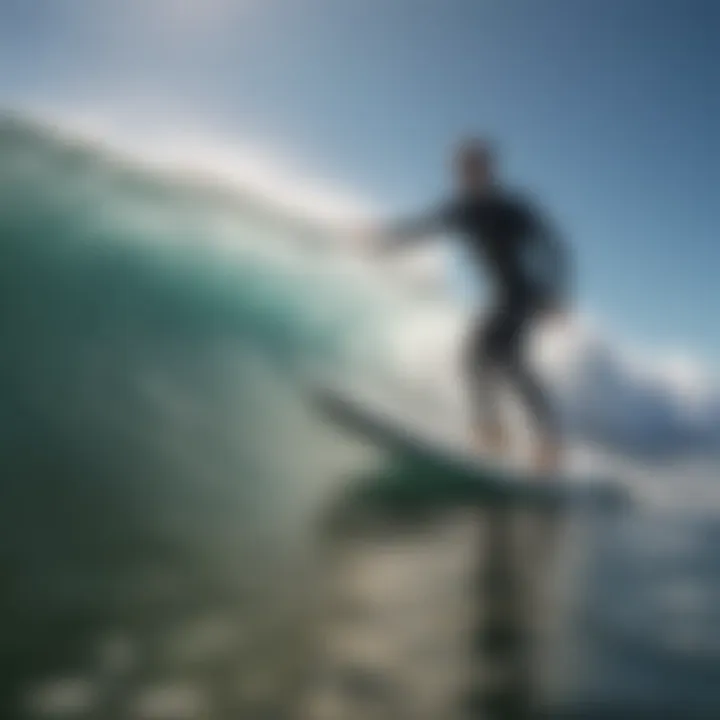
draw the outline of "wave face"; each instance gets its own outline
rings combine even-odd
[[[54,677],[66,642],[73,648],[131,647],[147,624],[157,629],[165,612],[192,615],[201,606],[212,628],[225,622],[244,633],[261,632],[260,617],[270,596],[278,618],[277,598],[297,596],[308,582],[296,578],[311,518],[334,487],[338,475],[365,461],[366,454],[321,423],[303,402],[302,379],[307,373],[347,367],[363,316],[351,272],[339,274],[320,234],[207,182],[138,167],[95,147],[15,119],[0,123],[0,151],[3,157],[0,185],[0,397],[0,515],[3,587],[0,614],[4,699],[32,679]],[[262,644],[281,643],[290,665],[306,651],[284,637],[261,639]],[[285,591],[260,592],[281,582]]]
[[[141,477],[150,446],[167,444],[166,453],[201,453],[188,463],[209,462],[203,474],[211,477],[214,465],[233,465],[224,452],[261,459],[260,441],[281,442],[281,426],[274,427],[274,440],[262,426],[277,404],[294,397],[293,378],[313,363],[338,362],[347,323],[330,283],[321,284],[307,270],[308,245],[290,247],[281,223],[258,206],[244,205],[221,190],[186,179],[151,173],[114,160],[98,149],[71,142],[15,120],[0,128],[0,143],[4,158],[0,235],[2,239],[2,360],[4,452],[24,457],[27,445],[37,447],[36,462],[54,463],[53,447],[72,465],[76,457],[117,467],[118,482]],[[230,474],[244,478],[246,470],[236,465]],[[201,448],[208,439],[217,452]],[[107,461],[118,449],[117,465]]]

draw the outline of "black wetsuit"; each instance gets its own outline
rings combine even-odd
[[[472,327],[465,355],[465,368],[474,396],[474,407],[479,420],[487,419],[491,409],[487,374],[480,371],[488,367],[500,370],[513,381],[544,434],[557,433],[557,423],[546,396],[524,359],[523,346],[528,326],[537,313],[565,303],[567,271],[564,248],[546,220],[537,209],[521,197],[496,189],[486,195],[460,197],[422,218],[398,225],[391,234],[398,244],[425,235],[441,232],[457,233],[463,240],[476,267],[489,276],[494,288],[494,299],[488,320]]]

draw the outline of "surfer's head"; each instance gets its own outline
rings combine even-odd
[[[491,143],[487,140],[475,138],[463,139],[456,147],[453,160],[455,178],[457,183],[463,191],[483,191],[494,182],[495,170],[495,153]]]

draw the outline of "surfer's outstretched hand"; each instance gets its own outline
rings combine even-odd
[[[389,242],[381,227],[374,225],[365,225],[353,229],[346,234],[355,251],[366,257],[379,257],[385,255],[388,251]]]

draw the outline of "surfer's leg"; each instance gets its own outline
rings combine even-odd
[[[507,434],[500,411],[499,396],[500,373],[491,351],[498,328],[502,322],[501,316],[497,313],[492,315],[486,324],[473,327],[467,344],[464,362],[464,372],[469,392],[473,430],[473,441],[481,452],[501,453],[505,451],[507,444]]]
[[[536,469],[541,472],[555,472],[560,466],[560,439],[559,424],[551,402],[540,381],[527,361],[524,344],[526,331],[532,314],[530,309],[519,308],[508,319],[507,331],[504,337],[504,366],[510,380],[519,394],[523,403],[534,420],[537,442],[535,461]]]

